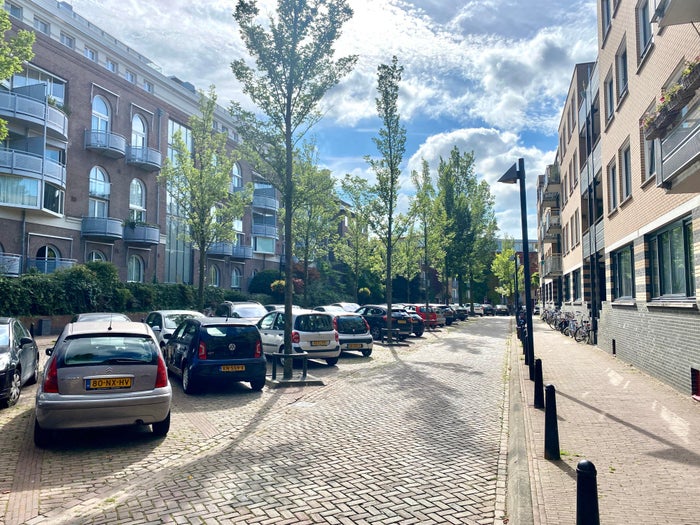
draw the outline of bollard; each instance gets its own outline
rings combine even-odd
[[[556,394],[554,385],[547,385],[545,388],[545,436],[544,455],[545,459],[554,460],[560,460],[560,454],[557,417],[556,408]]]
[[[523,333],[522,343],[523,347],[524,359],[524,364],[529,366],[530,362],[530,357],[528,349],[528,339],[527,341],[528,336],[526,328],[523,328],[522,335]]]
[[[581,460],[577,466],[577,496],[576,525],[600,525],[596,476],[597,476],[596,469],[593,463],[587,460]]]
[[[542,367],[542,363],[541,359],[535,359],[535,376],[534,399],[534,407],[540,409],[545,408],[544,397],[543,376]]]

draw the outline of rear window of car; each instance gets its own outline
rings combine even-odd
[[[234,313],[238,315],[243,318],[248,318],[261,317],[268,313],[266,309],[262,306],[256,306],[253,305],[249,306],[233,306]]]
[[[212,325],[202,327],[202,334],[201,339],[204,341],[217,341],[229,339],[242,339],[254,342],[258,337],[258,329],[253,325]]]
[[[364,319],[359,315],[357,316],[338,316],[337,319],[338,330],[342,332],[345,331],[357,331],[359,330],[366,331],[366,327]]]
[[[301,315],[296,318],[295,325],[296,330],[304,332],[310,332],[331,331],[333,330],[332,319],[329,315],[323,315],[310,314],[306,315]]]
[[[63,366],[75,366],[105,364],[155,364],[157,360],[158,350],[151,337],[138,336],[112,335],[108,336],[90,336],[66,339],[63,348]]]

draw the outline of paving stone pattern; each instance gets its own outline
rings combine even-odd
[[[0,414],[5,444],[0,451],[0,461],[17,467],[0,474],[0,508],[5,509],[3,525],[36,524],[258,523],[263,524],[343,523],[362,524],[421,523],[490,524],[503,522],[505,475],[504,443],[507,431],[506,348],[509,320],[475,321],[460,323],[399,346],[376,346],[371,359],[345,355],[336,368],[312,364],[310,373],[322,378],[326,386],[268,389],[256,394],[243,385],[212,389],[198,396],[184,396],[178,379],[173,379],[174,401],[171,431],[165,440],[152,438],[146,429],[68,433],[50,450],[35,450],[31,438],[33,390],[24,392],[20,405]]]

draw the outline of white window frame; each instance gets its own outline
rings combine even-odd
[[[628,87],[629,79],[628,56],[625,38],[624,37],[622,43],[615,56],[616,83],[617,87],[617,98],[619,102],[627,93],[629,86]]]
[[[620,201],[622,202],[632,196],[632,177],[631,154],[630,144],[628,143],[621,149],[620,158],[620,186],[621,184]]]

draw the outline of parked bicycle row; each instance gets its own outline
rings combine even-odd
[[[557,330],[567,336],[572,337],[578,342],[584,342],[588,344],[592,343],[592,332],[590,318],[584,312],[578,311],[564,311],[558,308],[554,309],[549,308],[542,311],[541,318],[544,321],[553,329]]]

